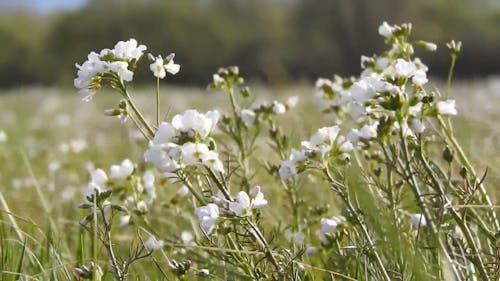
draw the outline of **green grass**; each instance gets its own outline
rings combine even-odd
[[[82,201],[82,189],[89,179],[87,168],[90,164],[108,170],[109,165],[120,163],[125,157],[140,162],[148,143],[129,137],[136,134],[132,122],[122,124],[116,118],[103,116],[102,111],[118,103],[119,95],[107,91],[98,93],[91,103],[82,103],[73,89],[29,89],[11,90],[0,95],[0,129],[6,132],[8,140],[0,144],[0,247],[0,280],[73,280],[71,270],[77,265],[90,261],[92,257],[89,245],[92,238],[77,225],[83,213],[75,207]],[[497,184],[500,180],[500,127],[497,122],[500,118],[500,89],[488,87],[486,81],[463,82],[455,83],[451,96],[457,99],[459,116],[453,119],[458,137],[480,173],[488,168],[487,186],[494,195],[494,203],[500,199],[500,190]],[[308,85],[276,88],[253,87],[258,99],[284,101],[288,96],[299,95],[300,101],[295,113],[288,113],[278,119],[296,144],[320,127],[331,124],[327,116],[321,116],[313,100],[312,88]],[[162,190],[158,190],[158,203],[150,218],[152,224],[156,225],[162,239],[178,240],[180,233],[184,230],[197,231],[192,214],[170,203],[179,185],[167,184]],[[171,116],[190,108],[201,110],[215,109],[227,109],[225,94],[192,88],[167,88],[163,87],[161,109]],[[285,194],[281,189],[265,190],[271,206],[263,210],[266,225],[276,226],[291,215],[287,212]],[[162,253],[154,255],[161,269],[150,258],[132,266],[130,280],[160,280],[164,278],[162,271],[169,271]],[[305,186],[306,194],[303,200],[316,206],[331,205],[329,215],[334,214],[337,202],[333,194],[327,193],[325,188],[319,183],[315,186]],[[155,115],[153,89],[137,89],[135,97],[140,107],[152,121]],[[119,252],[126,252],[134,233],[130,230],[122,230],[115,241]],[[85,140],[87,147],[80,152],[62,152],[61,147],[73,140]],[[113,280],[104,251],[99,245],[98,249],[105,274],[104,280]],[[48,168],[56,162],[61,167],[52,173]],[[259,147],[263,153],[269,151],[264,141]],[[255,180],[265,187],[267,178],[263,177]],[[173,251],[172,257],[183,257],[182,251]],[[201,269],[205,257],[199,256],[197,262]],[[361,198],[368,203],[370,198]],[[280,163],[274,157],[274,164]],[[455,167],[456,174],[460,167]]]

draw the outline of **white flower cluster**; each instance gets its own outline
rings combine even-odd
[[[257,103],[251,106],[250,108],[242,109],[240,113],[241,118],[245,126],[249,127],[253,125],[257,122],[261,122],[266,119],[267,119],[272,115],[281,115],[285,113],[289,109],[293,108],[297,105],[298,101],[298,96],[293,96],[289,98],[284,104],[280,102],[275,101],[268,103]]]
[[[328,235],[334,233],[339,225],[340,224],[346,221],[345,217],[341,216],[334,216],[330,218],[322,218],[320,221],[321,227],[317,234],[319,238],[322,243],[328,243],[329,239],[328,240]]]
[[[132,210],[139,215],[144,214],[148,211],[148,207],[153,203],[156,198],[155,177],[151,171],[146,171],[141,175],[137,175],[134,165],[129,159],[125,159],[120,165],[112,165],[110,168],[109,179],[105,171],[98,169],[91,171],[91,179],[89,183],[84,189],[83,193],[88,203],[93,196],[97,196],[109,189],[113,190],[115,187],[119,187],[118,194],[120,198],[126,198],[122,203],[128,210]],[[120,217],[120,226],[122,227],[129,224],[131,216],[128,214]]]
[[[299,151],[293,149],[289,158],[289,159],[281,163],[279,170],[280,177],[285,180],[290,178],[305,168],[306,164],[315,165],[321,164],[320,161],[331,157],[347,158],[346,152],[347,153],[353,150],[353,145],[346,137],[339,135],[340,129],[338,126],[326,127],[321,128],[311,137],[309,141],[302,141],[301,143],[303,150]]]
[[[170,175],[180,169],[190,166],[201,164],[217,172],[224,173],[224,168],[220,160],[217,152],[209,148],[209,136],[214,130],[220,115],[218,111],[209,111],[203,114],[195,110],[187,110],[182,114],[173,116],[171,123],[163,122],[160,125],[153,139],[149,144],[149,148],[144,155],[145,161],[154,164],[160,172]]]
[[[232,202],[226,199],[223,194],[219,191],[216,196],[212,197],[212,203],[196,208],[195,213],[199,220],[200,226],[206,234],[210,234],[217,226],[217,220],[221,213],[220,207],[221,208],[228,211],[227,214],[234,215],[238,217],[244,217],[251,216],[254,209],[259,209],[269,204],[265,198],[260,186],[256,186],[252,189],[250,196],[244,191],[240,191],[234,198]]]
[[[133,71],[129,65],[136,63],[141,57],[146,49],[145,45],[139,45],[135,39],[130,39],[127,41],[121,41],[117,43],[113,49],[102,49],[99,54],[95,52],[91,52],[88,56],[86,61],[81,65],[75,64],[78,69],[77,76],[74,80],[74,86],[79,90],[78,92],[83,101],[90,101],[95,93],[100,89],[102,76],[109,73],[117,75],[121,80],[129,82],[133,80]]]
[[[428,98],[424,102],[424,96],[428,96],[422,88],[428,81],[427,75],[428,67],[417,58],[411,59],[410,57],[413,53],[413,46],[405,41],[411,30],[411,25],[405,24],[401,26],[392,26],[384,22],[379,28],[379,33],[386,38],[386,42],[392,45],[392,49],[380,56],[367,57],[362,55],[361,64],[363,70],[358,79],[344,79],[337,77],[333,80],[322,78],[318,79],[315,86],[315,95],[324,105],[326,100],[330,110],[343,116],[347,112],[360,125],[359,129],[352,129],[347,136],[348,140],[354,144],[360,141],[366,142],[377,137],[378,120],[383,116],[387,117],[391,122],[390,132],[402,131],[405,137],[414,137],[419,133],[423,133],[426,127],[425,122],[426,117],[432,117],[438,115],[456,115],[455,100],[436,101],[432,98]],[[435,45],[428,42],[420,41],[416,44],[430,50],[435,50]]]

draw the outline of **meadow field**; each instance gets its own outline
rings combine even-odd
[[[0,96],[0,129],[3,133],[0,144],[0,158],[2,162],[0,172],[0,280],[73,280],[73,269],[93,259],[89,244],[92,240],[79,224],[85,212],[76,207],[83,201],[82,191],[90,179],[89,172],[96,168],[105,170],[127,158],[141,165],[147,144],[130,120],[124,123],[113,117],[103,117],[103,111],[114,106],[118,98],[117,94],[107,90],[98,93],[91,103],[82,103],[74,89],[46,88],[22,88],[2,92]],[[480,174],[487,170],[486,185],[495,203],[500,201],[500,126],[498,122],[500,118],[500,78],[454,82],[451,94],[457,101],[458,115],[452,118],[454,129],[460,142]],[[175,276],[166,265],[174,258],[180,260],[190,258],[199,270],[208,265],[213,271],[222,270],[209,262],[209,256],[192,251],[194,245],[192,241],[183,241],[180,234],[189,230],[198,240],[202,237],[193,214],[184,211],[194,205],[193,199],[176,197],[181,184],[166,182],[157,187],[157,201],[148,214],[149,223],[155,225],[157,235],[172,244],[164,253],[156,253],[131,267],[128,280],[169,280]],[[255,86],[251,88],[256,100],[266,101],[283,100],[296,95],[299,101],[297,107],[275,119],[295,144],[313,134],[316,128],[333,125],[331,116],[321,113],[311,84],[274,87]],[[161,87],[161,107],[165,113],[165,120],[188,109],[195,108],[201,111],[217,109],[223,112],[230,110],[224,94],[218,91],[196,88]],[[287,204],[287,193],[269,177],[259,175],[253,182],[259,182],[265,191],[266,199],[272,206],[261,210],[267,236],[277,240],[272,242],[287,244],[283,235],[278,235],[285,223],[291,219],[290,208]],[[339,199],[324,187],[324,183],[312,179],[301,183],[303,202],[307,205],[327,208],[326,214],[341,214]],[[130,89],[131,93],[148,120],[154,120],[153,88]],[[125,253],[129,249],[137,230],[124,228],[116,231],[115,246],[118,252]],[[253,165],[266,165],[258,160],[260,156],[272,152],[270,141],[258,140],[259,152],[253,156]],[[104,271],[103,280],[113,280],[111,270],[102,246],[98,246],[98,256]],[[246,278],[228,270],[226,280],[246,280]],[[307,268],[312,272],[308,280],[315,280],[315,274],[322,274],[322,269]],[[326,275],[317,280],[344,280],[340,276]],[[210,275],[204,277],[194,274],[184,280],[203,278],[222,280]],[[318,241],[308,239],[304,245],[320,247]],[[278,165],[280,158],[274,155],[265,160]],[[361,181],[362,175],[354,173],[350,176],[353,182]],[[442,82],[427,87],[438,89],[444,87]],[[317,261],[312,257],[304,259],[313,266]],[[145,240],[147,234],[141,233]]]

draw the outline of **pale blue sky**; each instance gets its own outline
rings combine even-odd
[[[85,4],[88,0],[0,0],[0,11],[5,12],[16,10],[32,10],[44,13],[62,10],[74,9],[80,7]]]

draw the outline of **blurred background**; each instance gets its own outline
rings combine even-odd
[[[75,62],[82,63],[90,51],[113,47],[117,41],[133,38],[148,46],[148,51],[157,54],[176,53],[176,62],[182,65],[182,71],[168,81],[176,84],[207,85],[218,66],[239,65],[243,75],[253,81],[275,85],[313,80],[320,76],[329,77],[334,73],[345,75],[358,73],[360,68],[360,54],[371,55],[384,49],[383,39],[377,33],[378,26],[384,21],[394,24],[405,22],[413,23],[415,40],[420,39],[437,42],[439,47],[437,53],[418,53],[430,67],[432,76],[445,76],[449,65],[449,58],[443,44],[452,39],[463,41],[463,51],[458,60],[455,74],[462,78],[482,78],[500,73],[500,0],[421,0],[417,1],[381,0],[162,0],[0,0],[0,89],[30,85],[71,86],[76,72]],[[144,82],[152,82],[152,77],[145,69],[135,77]]]

